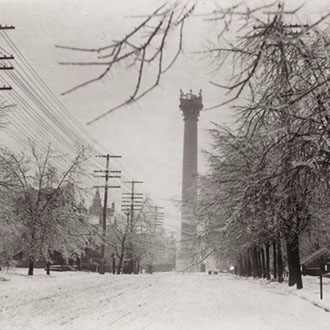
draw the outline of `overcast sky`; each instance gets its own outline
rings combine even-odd
[[[85,59],[79,54],[56,48],[55,45],[67,45],[79,47],[95,47],[107,45],[114,39],[121,37],[139,23],[141,19],[129,17],[133,15],[149,13],[164,1],[155,0],[0,0],[0,24],[13,24],[17,28],[9,33],[11,38],[49,87],[61,100],[71,114],[98,140],[104,145],[109,152],[122,155],[122,163],[131,179],[145,181],[141,190],[149,193],[156,203],[166,207],[167,229],[179,227],[179,212],[169,200],[180,199],[181,188],[183,136],[183,122],[179,107],[179,90],[199,92],[203,88],[204,107],[211,106],[225,99],[225,92],[209,85],[211,78],[223,84],[229,71],[226,67],[214,77],[211,68],[197,56],[189,55],[193,51],[200,50],[207,38],[211,38],[215,27],[199,18],[191,18],[187,24],[184,42],[186,56],[180,58],[172,69],[162,79],[161,86],[136,104],[121,109],[87,127],[86,123],[126,99],[131,94],[132,78],[119,69],[101,81],[65,96],[59,95],[67,89],[98,73],[94,68],[76,68],[60,66],[57,62]],[[226,107],[221,109],[201,113],[199,124],[199,150],[209,148],[209,140],[206,130],[211,127],[210,121],[230,125],[233,121],[232,111]],[[304,14],[307,18],[312,10],[319,13],[327,6],[327,1],[305,1]],[[207,163],[200,152],[199,161],[199,168],[201,172],[205,171]],[[212,1],[200,1],[202,5],[201,10],[209,10],[212,6]],[[176,40],[175,35],[169,45],[169,56]],[[287,1],[288,5],[300,4],[300,1]],[[148,72],[148,79],[153,80],[152,72]],[[1,39],[0,46],[6,46]]]

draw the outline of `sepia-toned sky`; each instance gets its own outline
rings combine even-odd
[[[112,153],[122,155],[121,163],[124,167],[129,178],[144,181],[140,191],[148,192],[156,203],[165,207],[166,230],[180,229],[180,212],[171,200],[180,199],[181,189],[183,139],[183,122],[179,107],[179,90],[189,91],[191,89],[196,92],[203,88],[203,102],[205,107],[219,103],[227,97],[224,91],[210,85],[210,80],[225,84],[230,68],[225,68],[214,74],[210,65],[199,56],[191,54],[205,47],[205,41],[214,37],[215,25],[204,21],[201,17],[191,17],[185,27],[184,47],[185,53],[162,79],[159,87],[136,104],[125,107],[114,112],[89,126],[86,123],[125,100],[131,95],[135,77],[125,73],[125,66],[100,81],[64,96],[59,95],[75,85],[102,72],[99,68],[89,67],[70,67],[58,65],[62,61],[77,61],[86,59],[84,54],[56,48],[55,45],[64,45],[78,47],[98,47],[106,45],[117,38],[122,37],[142,20],[132,16],[150,13],[164,2],[158,0],[0,0],[0,24],[14,24],[16,29],[10,32],[11,38],[56,96],[58,96],[73,117]],[[227,107],[201,113],[199,124],[199,150],[208,149],[210,141],[206,130],[212,126],[211,122],[226,124],[230,126],[234,120],[232,111]],[[326,0],[306,1],[302,12],[308,20],[312,11],[318,14],[329,6]],[[177,38],[174,34],[168,45],[167,56],[169,61],[177,43]],[[199,1],[202,11],[209,11],[213,9],[213,1]],[[206,171],[206,161],[200,151],[199,160],[199,168],[201,172]],[[153,70],[148,70],[146,83],[151,82],[154,77]],[[288,7],[299,5],[301,0],[286,1]],[[4,143],[14,144],[10,137],[3,135]],[[224,6],[235,1],[219,1]],[[270,1],[253,1],[253,3],[265,3]],[[110,195],[110,199],[118,200],[118,196],[114,197]],[[6,46],[1,39],[0,46]]]

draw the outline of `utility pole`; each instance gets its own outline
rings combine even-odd
[[[151,220],[151,231],[152,233],[156,233],[158,228],[162,227],[164,218],[164,213],[159,211],[164,209],[165,208],[157,205],[152,207],[155,211],[151,215],[152,219]]]
[[[158,232],[157,231],[157,228],[159,228],[163,226],[164,214],[163,212],[159,212],[159,210],[164,209],[164,207],[156,206],[155,209],[154,226],[154,233]]]
[[[99,274],[104,274],[105,272],[105,262],[104,258],[105,254],[105,247],[106,227],[107,207],[108,193],[108,189],[111,188],[120,188],[120,186],[119,185],[115,185],[109,186],[108,184],[109,178],[121,178],[121,176],[119,175],[109,175],[109,173],[121,173],[121,171],[110,171],[109,168],[109,164],[110,158],[121,158],[121,156],[115,155],[111,155],[108,154],[104,155],[99,155],[95,157],[99,157],[106,158],[106,169],[104,170],[97,170],[93,171],[96,173],[100,173],[101,172],[106,174],[104,175],[99,175],[96,177],[104,177],[105,179],[105,185],[103,186],[94,186],[94,188],[104,188],[104,196],[103,215],[103,219],[102,226],[103,224],[102,233],[101,258],[101,263],[99,269]]]
[[[134,268],[133,251],[133,244],[132,239],[134,223],[135,218],[134,217],[134,211],[141,209],[143,201],[143,193],[135,193],[135,184],[144,183],[142,181],[131,180],[133,181],[129,181],[123,182],[131,184],[131,193],[123,193],[123,203],[122,208],[127,216],[128,223],[130,235],[129,248],[129,255],[128,274],[132,274]]]
[[[148,222],[150,225],[150,234],[154,241],[156,238],[157,228],[160,228],[163,224],[164,214],[162,210],[165,208],[157,205],[155,206],[150,206],[150,207],[153,211],[149,213],[148,214],[149,217]],[[148,266],[148,272],[152,274],[153,270],[154,259],[154,255],[152,252],[151,256],[150,263]]]
[[[15,58],[11,55],[3,54],[0,54],[0,60],[4,60],[4,61],[8,60],[12,60]],[[13,70],[14,68],[14,67],[5,63],[5,64],[0,65],[0,70]],[[3,30],[10,30],[15,29],[15,27],[11,25],[9,26],[0,24],[0,31]],[[0,86],[0,91],[4,90],[12,90],[12,87],[9,85],[2,85],[4,86]]]
[[[123,193],[122,200],[122,210],[125,214],[127,218],[127,225],[129,226],[130,230],[133,230],[134,222],[133,224],[132,213],[134,218],[134,211],[137,211],[141,210],[141,207],[143,203],[143,193],[135,193],[134,191],[134,194],[130,193]]]

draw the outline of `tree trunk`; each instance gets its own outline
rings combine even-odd
[[[281,243],[280,239],[278,239],[277,248],[277,256],[278,274],[278,282],[282,283],[284,279],[283,274],[284,267],[283,266],[282,254]]]
[[[246,272],[246,267],[245,263],[244,256],[241,256],[241,276],[245,276]]]
[[[262,265],[261,256],[260,249],[258,248],[256,248],[256,252],[257,264],[258,277],[261,278],[262,276]]]
[[[245,276],[246,272],[246,267],[244,258],[244,254],[242,257],[241,255],[241,276]]]
[[[301,272],[300,267],[299,244],[299,237],[296,233],[296,235],[290,239],[287,239],[287,251],[288,257],[289,279],[289,286],[292,286],[296,284],[297,288],[298,289],[299,289],[303,288]]]
[[[262,267],[262,277],[265,278],[266,278],[266,270],[265,257],[264,250],[261,246],[260,251],[261,255]]]
[[[252,277],[256,277],[255,267],[254,256],[253,258],[253,253],[252,249],[250,249],[249,254],[250,263],[251,267],[251,273]]]
[[[81,257],[77,257],[77,268],[80,272],[81,268]]]
[[[29,260],[29,265],[28,274],[29,276],[33,276],[34,266],[34,257],[30,257]]]
[[[248,267],[248,276],[251,277],[252,275],[252,266],[251,259],[249,255],[246,256]]]
[[[241,257],[242,274],[241,276],[245,276],[246,272],[246,266],[245,262],[244,253]]]
[[[286,245],[287,249],[288,267],[289,274],[288,283],[289,286],[294,286],[296,283],[296,277],[294,265],[292,250],[292,244],[289,243],[289,240],[287,240],[287,244]]]
[[[258,271],[257,258],[256,249],[254,246],[251,250],[252,267],[252,272],[253,278],[256,278],[258,275]]]
[[[295,261],[296,259],[296,271],[297,285],[297,289],[301,289],[303,288],[303,284],[301,271],[300,262],[299,244],[299,240],[297,238],[297,243],[296,256]]]
[[[265,242],[265,246],[266,262],[266,276],[267,280],[270,280],[271,279],[270,272],[270,251],[269,242],[267,242],[266,244]]]
[[[124,257],[126,250],[126,236],[124,236],[121,243],[121,248],[119,261],[118,265],[117,274],[120,274],[121,272],[122,266],[123,268],[123,263]]]
[[[136,274],[139,274],[140,272],[140,261],[139,259],[137,263],[137,267],[136,272],[137,270]]]
[[[242,256],[243,273],[242,275],[245,276],[247,276],[248,270],[248,266],[247,264],[245,255]]]
[[[249,252],[250,251],[248,251],[245,256],[246,272],[246,276],[250,277],[251,275],[252,277],[252,273],[251,258]]]
[[[238,255],[236,262],[234,266],[235,270],[234,270],[235,272],[235,276],[238,270],[238,275],[241,276],[242,270],[242,266],[241,259]]]
[[[46,274],[49,275],[50,275],[50,262],[47,262],[46,265]]]
[[[115,257],[112,257],[112,273],[115,274],[116,274],[116,266]]]
[[[276,242],[274,239],[273,244],[273,276],[275,280],[277,277],[277,257],[276,246]]]
[[[122,266],[124,255],[123,251],[120,256],[117,270],[117,274],[120,274],[121,268],[122,270]]]

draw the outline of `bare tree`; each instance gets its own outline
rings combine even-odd
[[[173,4],[165,4],[161,6],[152,13],[140,18],[143,20],[132,31],[120,39],[98,48],[89,48],[66,46],[56,46],[56,47],[79,53],[90,53],[96,59],[91,61],[81,62],[77,61],[65,62],[59,63],[62,65],[100,67],[104,68],[101,74],[74,87],[63,93],[63,95],[84,87],[101,79],[112,72],[115,68],[124,66],[127,69],[132,69],[136,75],[136,84],[130,96],[120,104],[102,114],[88,123],[88,125],[100,119],[115,110],[133,102],[137,101],[157,87],[161,81],[161,77],[169,70],[183,51],[183,32],[185,21],[193,14],[196,4],[188,2],[186,3],[177,2]],[[171,58],[167,59],[165,55],[166,45],[167,42],[173,32],[178,34],[179,42],[176,50]],[[145,86],[145,76],[146,67],[151,67],[155,72],[153,84]]]
[[[24,154],[17,155],[8,151],[0,155],[2,163],[6,164],[5,175],[10,180],[4,188],[7,194],[9,218],[18,225],[19,230],[15,240],[20,242],[16,254],[21,253],[29,262],[29,275],[33,275],[34,262],[41,259],[49,262],[52,258],[51,256],[54,251],[61,253],[65,259],[81,253],[85,247],[87,239],[90,234],[87,219],[78,212],[74,197],[74,178],[82,174],[82,166],[86,159],[85,150],[80,150],[66,171],[61,174],[57,173],[51,164],[53,153],[49,146],[46,154],[39,154],[35,147],[31,144],[31,159]]]

